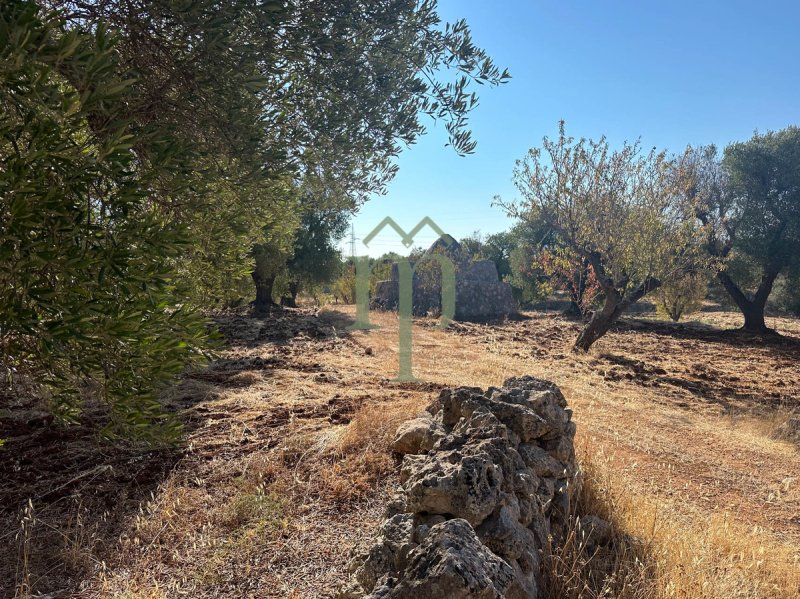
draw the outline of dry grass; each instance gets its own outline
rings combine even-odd
[[[348,548],[371,536],[396,480],[397,466],[388,449],[398,423],[421,412],[442,385],[496,386],[509,376],[529,373],[560,384],[576,414],[583,481],[575,514],[597,513],[614,523],[613,543],[597,552],[588,549],[577,527],[550,559],[554,573],[549,597],[796,597],[800,591],[800,468],[796,443],[781,432],[797,412],[800,397],[800,355],[793,347],[743,346],[716,337],[711,325],[736,326],[734,315],[703,313],[700,333],[644,321],[612,333],[588,356],[576,358],[568,352],[577,325],[552,314],[535,313],[532,320],[501,325],[457,325],[443,332],[424,319],[414,325],[414,370],[427,384],[391,384],[397,372],[397,317],[392,314],[373,314],[381,329],[342,334],[352,317],[352,306],[320,315],[275,319],[230,318],[222,324],[233,346],[213,369],[192,376],[168,393],[167,401],[180,410],[187,425],[187,446],[175,455],[144,455],[94,450],[83,434],[54,439],[41,432],[8,439],[6,454],[31,465],[5,473],[17,492],[3,495],[3,522],[13,554],[4,562],[0,587],[35,593],[67,589],[84,597],[328,597],[344,579]],[[35,523],[14,539],[27,497],[32,497]],[[769,324],[798,335],[797,322],[776,320]],[[58,454],[46,448],[57,441]]]
[[[415,328],[415,374],[441,384],[496,385],[509,376],[530,373],[557,381],[564,389],[578,419],[584,481],[575,514],[598,514],[615,524],[611,547],[587,554],[579,529],[573,528],[564,547],[552,553],[549,597],[699,598],[756,597],[794,598],[800,594],[800,502],[797,449],[782,432],[797,412],[798,400],[798,364],[787,362],[794,356],[757,347],[727,351],[725,346],[637,332],[614,334],[587,357],[576,358],[568,353],[572,325],[554,317],[554,323],[510,324],[501,328],[460,325],[448,336],[425,325]],[[391,340],[368,333],[377,353],[392,353]],[[376,319],[387,328],[392,327],[393,315],[381,315]],[[730,316],[724,313],[715,320],[730,326]]]
[[[365,499],[390,476],[394,473],[396,464],[391,455],[390,446],[399,425],[423,410],[426,404],[418,396],[389,404],[367,405],[357,411],[347,427],[340,431],[330,440],[329,447],[331,453],[327,456],[331,467],[321,471],[319,480],[320,488],[332,501],[339,503],[350,503]]]
[[[574,523],[563,546],[554,551],[550,559],[548,598],[590,599],[600,597],[615,597],[625,599],[661,598],[765,598],[788,599],[797,597],[800,592],[800,565],[797,546],[785,543],[778,543],[765,531],[746,527],[724,514],[696,512],[689,518],[677,518],[674,503],[658,499],[658,494],[631,493],[626,487],[625,480],[616,474],[612,458],[583,449],[580,457],[583,483],[575,506]],[[613,523],[612,539],[606,547],[588,547],[577,520],[584,514],[596,514]]]

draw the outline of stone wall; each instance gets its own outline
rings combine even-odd
[[[501,388],[478,389],[472,388],[444,389],[424,416],[401,425],[393,447],[403,458],[400,477],[402,486],[387,508],[386,518],[371,546],[357,552],[350,565],[351,579],[339,597],[354,598],[436,599],[483,598],[536,598],[541,582],[542,552],[551,536],[558,541],[565,531],[577,474],[573,441],[576,429],[562,392],[552,383],[526,376],[507,380]]]
[[[465,256],[461,247],[454,239],[446,243],[440,240],[435,243],[417,263],[425,266],[425,260],[435,253],[439,253],[450,259],[455,267],[456,290],[455,305],[455,319],[460,320],[485,320],[516,313],[518,309],[510,285],[499,280],[495,264],[489,260],[472,260]],[[441,287],[439,270],[435,263],[431,262],[432,276],[421,276],[418,268],[414,271],[413,284],[412,308],[415,315],[425,315],[429,313],[441,313]],[[378,282],[371,303],[371,307],[386,310],[396,310],[399,302],[399,270],[396,264],[392,266],[389,280]]]

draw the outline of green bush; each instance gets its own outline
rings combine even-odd
[[[697,311],[702,307],[702,303],[708,293],[708,286],[709,275],[705,272],[692,272],[671,281],[659,288],[655,293],[657,313],[669,318],[677,323],[683,315]]]
[[[110,406],[111,422],[105,433],[126,435],[149,441],[175,439],[179,427],[162,413],[157,397],[161,385],[204,354],[205,322],[185,300],[185,291],[174,281],[173,266],[186,242],[185,231],[165,220],[146,200],[160,173],[156,170],[145,171],[132,155],[133,144],[149,144],[161,169],[170,169],[172,150],[168,135],[155,129],[133,133],[121,115],[132,82],[113,75],[118,71],[115,50],[116,38],[100,26],[91,36],[65,30],[55,18],[40,16],[33,3],[11,1],[0,6],[0,158],[4,166],[0,173],[0,352],[12,385],[24,380],[34,384],[61,420],[76,420],[86,399],[98,398]]]

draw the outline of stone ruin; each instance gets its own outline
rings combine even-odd
[[[419,316],[441,312],[441,284],[440,271],[436,262],[428,259],[435,254],[441,254],[452,261],[455,267],[456,292],[455,297],[455,320],[477,321],[488,320],[517,313],[518,309],[510,285],[499,280],[495,264],[490,260],[472,260],[457,241],[448,236],[443,236],[436,241],[417,262],[415,266],[428,262],[431,276],[423,276],[418,267],[414,270],[412,289],[413,314]],[[378,282],[371,303],[372,308],[387,310],[397,310],[399,301],[399,267],[393,263],[389,280]]]
[[[575,426],[563,395],[555,384],[527,376],[508,379],[501,388],[469,388],[445,389],[422,417],[404,423],[398,430],[393,449],[403,456],[400,476],[401,488],[388,505],[385,519],[371,545],[354,551],[348,583],[340,593],[339,598],[448,599],[473,598],[536,598],[541,587],[543,555],[552,542],[558,543],[566,531],[577,474],[574,447]]]

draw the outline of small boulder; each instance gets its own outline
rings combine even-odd
[[[608,544],[611,538],[613,530],[611,523],[595,515],[588,515],[581,518],[579,522],[579,529],[581,533],[587,540],[587,545],[595,546]]]
[[[437,440],[445,436],[444,428],[435,421],[431,415],[427,415],[405,422],[398,428],[392,447],[395,452],[402,455],[423,453],[431,449]]]
[[[515,574],[511,566],[484,546],[469,523],[462,519],[452,519],[432,527],[425,539],[411,554],[408,573],[396,586],[383,596],[395,599],[498,599],[510,596],[509,592],[514,582]]]

